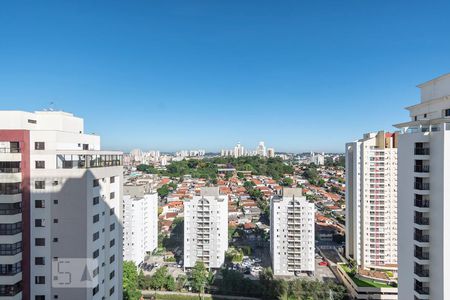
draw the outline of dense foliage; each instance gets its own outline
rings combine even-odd
[[[157,170],[151,166],[145,165],[139,165],[138,170],[149,173],[172,177],[180,177],[184,175],[190,175],[195,178],[216,179],[218,172],[218,165],[224,165],[227,167],[234,168],[238,171],[250,171],[255,175],[263,175],[270,176],[277,180],[283,178],[285,174],[293,174],[293,168],[285,163],[281,158],[262,158],[255,156],[243,157],[238,158],[228,157],[219,157],[200,160],[191,159],[173,162],[165,168],[167,170]],[[230,173],[225,175],[229,177]]]
[[[129,261],[124,261],[123,266],[123,299],[126,300],[139,300],[141,296],[141,292],[138,289],[138,274],[136,265],[133,262]]]

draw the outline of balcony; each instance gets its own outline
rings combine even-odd
[[[419,284],[415,284],[414,291],[422,295],[429,295],[430,291],[430,288],[429,287],[425,287]]]
[[[414,167],[414,171],[420,173],[429,173],[429,165],[415,165]]]
[[[429,270],[422,267],[418,267],[418,265],[416,265],[414,269],[414,274],[415,274],[420,277],[429,277]]]
[[[415,250],[414,255],[417,258],[421,260],[429,260],[429,256],[430,257],[428,252],[421,251],[417,250]]]
[[[430,149],[428,148],[415,148],[414,150],[414,154],[417,155],[429,155],[430,153]]]
[[[415,224],[422,225],[430,225],[430,219],[426,217],[415,216],[414,220]]]
[[[21,149],[19,148],[10,147],[8,148],[0,148],[0,154],[3,153],[21,153]]]
[[[419,199],[415,199],[414,203],[415,207],[424,208],[429,208],[430,206],[430,202],[429,200]]]
[[[418,190],[430,190],[430,184],[428,183],[419,182],[415,182],[414,184],[414,188]]]

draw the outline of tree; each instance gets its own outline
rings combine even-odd
[[[129,261],[125,261],[123,264],[123,296],[124,300],[139,300],[141,296],[141,292],[138,289],[137,282],[138,284],[138,277],[137,268],[135,264],[133,262]]]
[[[200,293],[204,293],[206,284],[208,279],[208,272],[203,262],[197,262],[194,267],[191,273],[190,278],[191,283],[193,290]]]
[[[166,184],[161,187],[157,189],[157,192],[160,197],[160,198],[164,198],[167,197],[170,191],[169,192],[169,188],[167,184]]]
[[[285,177],[281,182],[281,186],[284,186],[289,187],[293,185],[293,179],[288,177]]]
[[[151,277],[150,286],[152,289],[157,290],[162,290],[166,285],[166,280],[168,275],[168,270],[167,266],[164,266],[158,269],[157,269],[153,276]]]

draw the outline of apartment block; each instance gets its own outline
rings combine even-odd
[[[288,276],[292,276],[302,272],[315,272],[315,225],[314,220],[315,212],[315,208],[313,203],[308,202],[302,194],[301,188],[283,188],[281,195],[276,195],[271,199],[270,216],[271,220],[270,241],[270,250],[274,275]]]
[[[195,196],[191,199],[184,199],[184,268],[190,268],[194,267],[197,261],[202,261],[208,269],[213,269],[219,268],[223,265],[225,258],[225,253],[228,248],[228,199],[227,195],[220,195],[218,187],[205,187],[201,189],[200,196]]]
[[[146,185],[124,185],[123,208],[123,257],[124,261],[132,261],[137,265],[143,264],[146,253],[151,252],[157,248],[158,244],[158,194],[154,191],[148,190]]]
[[[450,220],[450,73],[442,76],[419,85],[421,96],[421,102],[407,108],[410,116],[410,121],[394,125],[402,131],[399,137],[398,154],[399,158],[398,171],[398,195],[399,211],[398,215],[399,229],[399,300],[420,299],[428,299],[439,300],[450,299]]]
[[[68,113],[52,111],[44,111],[32,113],[19,111],[0,111],[0,255],[1,261],[0,286],[0,299],[30,299],[34,300],[55,299],[122,299],[122,231],[121,227],[122,187],[122,156],[120,152],[100,151],[100,136],[85,134],[83,120]]]
[[[396,271],[397,266],[397,148],[398,134],[389,133],[383,131],[365,134],[362,139],[346,144],[346,257],[355,260],[358,266],[363,269],[385,270]]]

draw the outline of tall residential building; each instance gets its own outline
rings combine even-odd
[[[100,151],[100,136],[84,134],[83,120],[68,113],[49,111],[31,113],[19,111],[0,111],[0,253],[1,257],[0,290],[0,299],[29,299],[33,300],[56,299],[122,299],[122,231],[121,227],[122,187],[122,156],[120,152]]]
[[[146,252],[151,252],[157,248],[158,244],[158,196],[156,192],[148,190],[147,185],[124,185],[123,208],[123,257],[124,261],[132,261],[137,265],[143,264]]]
[[[267,151],[267,155],[270,159],[271,158],[275,157],[275,152],[274,148],[268,148]]]
[[[219,194],[219,187],[205,187],[201,189],[201,196],[194,196],[193,199],[185,199],[184,204],[184,268],[192,268],[197,261],[203,261],[207,268],[219,268],[224,264],[225,254],[228,248],[228,196]]]
[[[274,275],[292,276],[300,272],[314,272],[315,268],[315,223],[314,219],[315,215],[315,211],[314,204],[307,201],[303,195],[301,188],[283,188],[282,195],[275,195],[271,200],[270,216],[271,220],[270,241],[270,250]]]
[[[346,257],[356,260],[357,266],[366,269],[397,270],[397,146],[398,134],[381,132],[365,134],[362,139],[346,144]]]
[[[266,147],[263,141],[261,141],[258,146],[256,152],[257,150],[257,155],[262,157],[266,157],[267,156]]]
[[[399,139],[399,166],[398,182],[399,212],[398,216],[399,228],[399,300],[420,299],[428,299],[439,300],[450,299],[450,183],[450,73],[417,86],[421,89],[421,102],[407,108],[410,115],[410,121],[395,125],[402,130]]]

